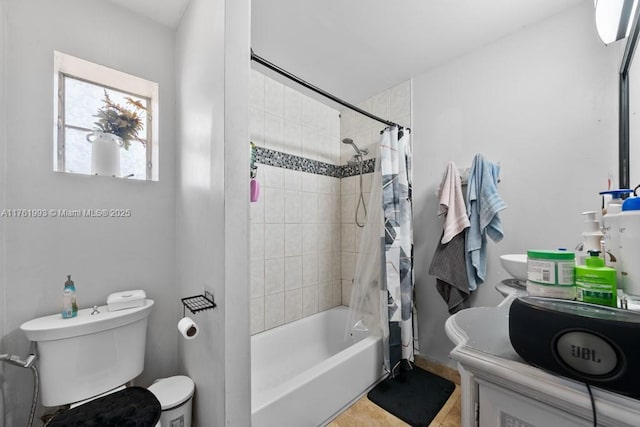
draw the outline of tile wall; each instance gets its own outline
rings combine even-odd
[[[252,203],[250,212],[251,333],[255,334],[342,304],[348,305],[362,228],[355,225],[355,215],[359,194],[359,176],[347,176],[354,172],[344,167],[354,154],[353,148],[340,142],[342,138],[352,138],[358,147],[370,149],[367,159],[375,158],[379,135],[385,125],[348,110],[339,112],[252,69],[250,87],[250,137],[269,161],[258,163],[257,178],[261,186],[261,195],[258,203]],[[411,81],[407,81],[357,104],[367,111],[405,126],[411,126]],[[364,200],[368,202],[372,174],[366,172],[363,176]],[[339,165],[347,177],[341,178],[335,167]],[[362,223],[363,211],[361,206],[358,220]]]
[[[411,81],[409,80],[373,96],[356,105],[373,114],[401,125],[411,127]],[[386,125],[347,109],[341,111],[340,130],[340,139],[351,137],[359,148],[369,148],[369,154],[366,158],[375,158],[375,148],[379,141],[380,132]],[[354,154],[353,147],[341,143],[341,153],[340,164],[345,164]]]
[[[341,231],[342,235],[341,256],[342,302],[345,306],[350,304],[351,290],[362,228],[358,227],[355,222],[355,214],[359,193],[359,175],[342,178],[341,189],[341,216],[342,222]],[[411,81],[409,80],[373,96],[357,105],[366,111],[404,126],[411,127]],[[386,125],[349,110],[342,110],[341,114],[340,129],[340,139],[351,138],[360,149],[367,148],[370,154],[365,158],[375,158],[380,132]],[[355,154],[351,145],[341,144],[341,156],[340,163],[344,165]],[[371,183],[371,174],[363,174],[363,185],[364,199],[368,202]],[[363,223],[362,219],[363,212],[361,208],[358,222]]]
[[[261,194],[258,203],[250,203],[251,334],[255,334],[341,304],[341,265],[340,261],[341,241],[340,178],[312,172],[312,165],[303,170],[295,170],[258,163],[257,178],[261,186]],[[321,162],[338,165],[340,160],[339,115],[338,111],[295,91],[256,71],[252,71],[250,91],[250,138],[257,146]],[[281,160],[285,163],[288,156],[277,155]]]

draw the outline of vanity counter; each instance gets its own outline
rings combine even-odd
[[[450,317],[445,324],[446,335],[456,346],[449,356],[457,362],[461,376],[462,392],[462,426],[517,425],[527,427],[578,426],[593,426],[591,402],[585,384],[559,376],[532,366],[523,361],[513,348],[509,338],[509,308],[513,300],[519,296],[521,292],[512,292],[496,307],[482,307],[466,309]],[[640,401],[592,386],[599,426],[640,426]]]

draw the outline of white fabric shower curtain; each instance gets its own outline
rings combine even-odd
[[[412,363],[417,342],[414,337],[413,274],[413,241],[411,195],[411,155],[410,130],[391,127],[382,131],[367,211],[369,215],[361,239],[351,297],[347,333],[354,336],[362,332],[373,333],[381,336],[384,344],[384,369],[392,374],[403,359]]]

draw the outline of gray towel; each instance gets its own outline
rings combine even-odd
[[[436,276],[437,280],[436,287],[438,291],[447,304],[449,313],[453,314],[461,310],[470,306],[468,299],[470,292],[467,277],[467,271],[465,257],[465,233],[461,232],[445,245],[439,242],[434,254],[429,270],[430,275]]]

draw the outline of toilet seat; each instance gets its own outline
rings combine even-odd
[[[179,375],[166,378],[159,379],[150,386],[148,388],[156,397],[160,403],[162,411],[170,410],[180,406],[189,400],[193,395],[195,387],[193,380],[186,376]]]

